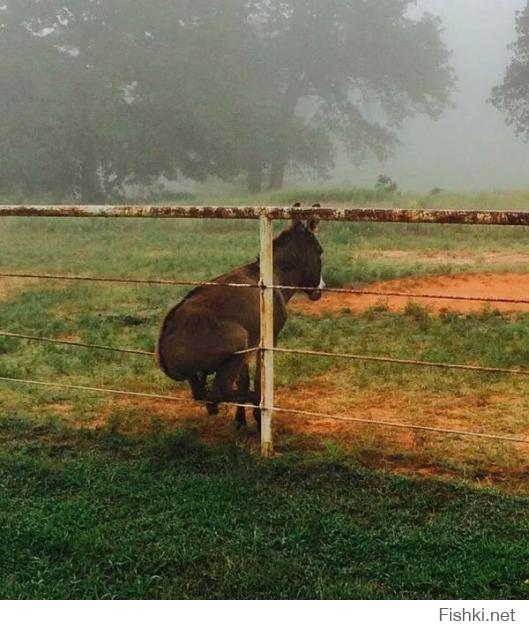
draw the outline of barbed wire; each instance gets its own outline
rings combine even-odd
[[[334,420],[346,423],[354,423],[381,426],[409,430],[439,433],[465,437],[471,437],[501,441],[529,444],[529,439],[516,437],[467,431],[454,429],[448,429],[390,421],[377,420],[360,418],[300,410],[278,407],[274,406],[271,410],[278,413],[285,413],[309,417],[316,419],[321,419]]]
[[[407,359],[398,359],[390,357],[369,356],[352,354],[320,351],[314,351],[299,349],[277,348],[269,349],[277,353],[303,355],[308,356],[336,358],[356,361],[371,362],[433,368],[461,370],[502,374],[518,376],[529,376],[529,370],[502,368],[438,362],[431,362],[419,360]]]
[[[59,345],[63,345],[79,347],[89,349],[94,349],[108,351],[125,354],[130,354],[153,357],[155,356],[155,352],[144,351],[135,349],[119,348],[108,346],[65,340],[27,335],[23,334],[12,333],[4,331],[0,331],[0,337],[19,339]]]
[[[529,444],[529,439],[510,436],[483,433],[411,424],[401,422],[358,418],[354,417],[319,413],[273,406],[270,411],[281,413],[285,413],[319,419],[333,420],[350,423],[381,426],[407,430],[438,433],[457,436],[525,444]],[[0,377],[0,382],[7,382],[12,384],[70,389],[94,393],[102,393],[120,396],[156,399],[174,402],[183,402],[200,405],[209,401],[195,401],[188,398],[149,393],[84,386],[53,382],[39,381],[6,377]],[[263,411],[262,407],[250,404],[228,402],[220,404],[232,407]]]
[[[125,354],[129,354],[152,357],[157,357],[155,352],[146,351],[135,349],[121,348],[66,340],[7,332],[8,331],[0,331],[0,337],[13,338],[17,339],[62,345],[79,347],[89,349],[93,349]],[[260,349],[256,347],[232,353],[235,355],[241,355],[250,354]]]
[[[320,290],[316,287],[283,285],[272,285],[268,287],[257,283],[227,283],[212,281],[172,280],[156,278],[147,279],[90,276],[22,273],[0,272],[0,278],[13,279],[33,279],[67,281],[80,281],[102,283],[133,284],[187,287],[205,287],[254,288],[299,291],[314,291],[318,290],[324,293],[337,294],[363,295],[377,297],[396,297],[448,301],[466,301],[479,303],[520,304],[529,305],[529,299],[519,298],[493,297],[482,297],[463,295],[448,295],[425,293],[415,293],[395,291],[381,291],[366,289],[344,288],[326,287]]]
[[[277,353],[340,359],[365,362],[371,362],[431,368],[460,370],[517,376],[529,376],[529,370],[458,364],[407,359],[400,359],[389,357],[307,350],[275,347],[276,348],[265,348],[265,351],[271,351]],[[0,331],[0,337],[4,337],[60,345],[70,346],[127,354],[146,356],[150,358],[156,357],[156,353],[142,350],[115,347],[43,337]],[[245,350],[235,352],[234,355],[245,355],[260,351],[259,346]]]
[[[127,278],[108,277],[52,274],[14,273],[0,272],[0,278],[25,279],[36,279],[66,281],[81,281],[101,283],[136,284],[188,287],[213,286],[237,288],[259,288],[260,284],[240,283],[229,283],[210,281],[175,280],[155,278],[149,279]]]
[[[487,303],[529,304],[529,299],[507,298],[501,297],[497,298],[481,297],[461,295],[457,296],[453,295],[432,294],[426,293],[408,293],[396,291],[379,291],[366,289],[340,288],[327,287],[320,289],[314,287],[300,286],[274,285],[270,288],[284,290],[305,291],[309,292],[320,291],[324,293],[362,295],[384,297],[397,297],[423,299],[429,299],[455,301],[465,301]]]
[[[18,273],[8,273],[0,272],[0,278],[17,278],[68,281],[85,281],[92,282],[176,286],[218,286],[236,288],[253,288],[301,291],[314,291],[315,287],[276,285],[269,287],[257,284],[212,282],[180,280],[124,278],[66,275]],[[445,363],[341,353],[283,348],[269,348],[269,350],[279,353],[383,363],[432,368],[452,369],[519,376],[529,376],[528,370]],[[529,439],[466,431],[395,422],[359,418],[277,407],[273,407],[270,411],[300,415],[316,419],[329,419],[345,422],[383,426],[401,429],[439,433],[465,437],[470,437],[529,444]],[[328,293],[443,300],[491,303],[529,304],[529,299],[495,298],[481,298],[473,296],[461,296],[428,294],[424,293],[406,293],[395,291],[380,291],[359,289],[326,287],[322,291]],[[208,401],[195,401],[187,398],[148,393],[31,380],[0,377],[0,381],[12,383],[74,390],[123,396],[129,396],[195,404],[203,404]],[[135,355],[155,357],[154,352],[42,337],[0,331],[0,336],[27,340]],[[234,403],[222,403],[228,406],[250,409],[262,409],[257,405]],[[235,354],[249,354],[257,351],[261,348],[252,348]]]
[[[0,377],[0,381],[16,384],[20,384],[53,388],[59,388],[70,389],[89,392],[111,394],[121,396],[129,396],[164,400],[174,402],[183,402],[196,405],[213,404],[218,404],[211,401],[198,401],[188,398],[171,396],[160,394],[111,389],[77,385],[54,382],[39,381],[7,377]],[[260,409],[260,407],[255,405],[232,402],[222,402],[223,405],[240,408],[251,409]]]

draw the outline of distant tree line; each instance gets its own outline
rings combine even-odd
[[[454,79],[438,19],[428,14],[416,19],[408,12],[414,0],[41,0],[2,0],[0,14],[0,192],[21,198],[45,194],[53,200],[77,200],[88,203],[122,198],[129,185],[149,185],[162,176],[172,180],[184,177],[202,181],[213,176],[226,181],[244,178],[250,191],[283,187],[286,172],[306,170],[324,175],[332,167],[338,146],[347,150],[352,161],[359,162],[372,155],[384,159],[397,146],[399,125],[416,113],[438,116],[447,104]]]

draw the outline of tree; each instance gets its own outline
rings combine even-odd
[[[201,26],[193,44],[198,44],[196,55],[208,60],[212,68],[205,81],[206,111],[225,106],[225,112],[237,112],[237,118],[226,125],[225,130],[235,136],[238,154],[234,166],[247,172],[249,189],[259,191],[267,179],[269,188],[281,188],[287,168],[308,168],[322,172],[332,165],[337,142],[345,146],[352,158],[359,162],[371,154],[385,158],[397,144],[399,127],[406,118],[418,113],[438,116],[447,103],[454,78],[449,65],[449,55],[441,39],[439,20],[427,14],[416,21],[407,15],[414,0],[348,0],[227,0],[194,5],[193,24]],[[198,70],[196,77],[205,76]]]
[[[503,83],[493,88],[491,101],[493,105],[505,113],[507,123],[512,126],[516,134],[529,140],[529,4],[524,10],[517,12],[516,21],[517,41],[512,45],[513,57],[506,71]]]
[[[0,140],[2,158],[0,176],[5,181],[12,173],[18,189],[24,195],[45,191],[53,198],[76,197],[84,201],[98,202],[110,193],[112,181],[119,176],[115,168],[108,167],[109,156],[103,146],[110,141],[119,147],[119,125],[106,125],[110,117],[98,115],[103,108],[115,113],[125,104],[108,82],[108,77],[95,71],[94,56],[99,44],[96,38],[100,26],[95,14],[85,13],[79,2],[71,4],[72,8],[52,11],[54,3],[19,0],[5,4],[0,42],[1,53],[0,74],[0,116],[5,123]],[[92,98],[97,102],[97,114],[92,105]],[[61,38],[62,31],[68,31],[67,37]],[[113,150],[112,163],[118,152]]]
[[[205,138],[215,139],[206,116],[200,116],[183,79],[188,55],[180,21],[184,15],[184,2],[173,3],[179,11],[170,11],[170,3],[164,1],[165,15],[149,14],[144,3],[134,0],[7,0],[0,18],[0,114],[3,124],[0,140],[0,184],[24,196],[45,192],[53,199],[97,203],[122,197],[129,184],[150,182],[163,175],[172,179],[183,173],[198,180],[214,172],[202,157]]]
[[[153,0],[147,3],[141,0],[5,0],[0,11],[0,109],[0,186],[25,195],[46,192],[54,198],[96,202],[123,197],[131,184],[149,184],[161,176],[173,179],[183,176],[200,181],[212,176],[231,181],[244,173],[251,191],[282,187],[287,169],[309,169],[324,173],[332,165],[337,143],[347,146],[353,159],[361,160],[371,153],[384,158],[396,144],[398,129],[404,118],[422,112],[435,117],[446,104],[453,78],[437,20],[426,14],[417,21],[407,16],[411,0]]]
[[[413,0],[380,0],[376,2],[335,0],[270,0],[253,2],[254,20],[261,26],[263,49],[274,75],[272,101],[276,104],[272,111],[270,188],[282,187],[287,166],[298,161],[297,148],[299,139],[316,133],[322,143],[342,142],[354,159],[361,160],[370,152],[383,159],[397,143],[396,131],[405,118],[418,113],[437,116],[447,103],[454,76],[448,64],[449,56],[440,36],[440,21],[428,14],[416,21],[407,15]]]

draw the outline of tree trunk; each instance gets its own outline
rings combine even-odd
[[[284,185],[285,174],[288,160],[287,151],[288,150],[286,146],[278,146],[276,150],[276,154],[274,157],[270,174],[269,188],[272,190],[282,189]]]
[[[248,191],[253,194],[261,192],[263,183],[263,161],[260,155],[251,156],[247,174],[247,183]]]
[[[301,75],[297,78],[292,80],[285,93],[281,110],[281,116],[275,144],[269,183],[269,189],[281,189],[284,184],[285,174],[289,159],[289,149],[291,128],[300,96],[302,93],[304,77]]]

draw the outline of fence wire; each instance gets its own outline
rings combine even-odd
[[[416,367],[422,367],[438,369],[458,370],[515,376],[529,376],[529,370],[458,364],[407,359],[399,359],[390,357],[361,355],[354,354],[274,347],[275,348],[265,348],[265,351],[271,351],[276,353],[327,358],[335,358],[354,361],[382,363]],[[0,337],[10,338],[52,344],[78,347],[96,350],[108,351],[116,353],[145,356],[151,358],[157,357],[155,352],[93,344],[43,337],[0,331]],[[245,350],[235,352],[234,355],[247,355],[260,351],[259,346]]]
[[[0,337],[11,338],[45,343],[78,347],[89,349],[108,351],[118,353],[154,357],[155,353],[141,350],[124,348],[119,348],[108,346],[65,340],[27,335],[23,334],[12,333],[4,331],[0,331]]]
[[[282,348],[276,347],[268,349],[276,353],[291,354],[307,356],[336,358],[355,361],[366,362],[372,362],[421,367],[482,372],[496,374],[502,374],[516,376],[529,376],[529,370],[491,367],[437,362],[432,362],[408,359],[398,359],[390,357],[374,356],[370,356],[342,353]]]
[[[389,421],[376,420],[329,414],[277,407],[273,407],[271,411],[303,416],[315,419],[321,419],[334,420],[346,423],[352,423],[372,425],[425,432],[431,432],[451,435],[463,437],[470,437],[525,444],[529,444],[529,439],[510,436],[483,433],[452,429],[448,429]]]
[[[212,286],[239,288],[259,288],[260,284],[238,283],[227,283],[211,281],[177,280],[154,278],[150,279],[103,277],[68,275],[44,274],[20,273],[10,273],[0,272],[0,278],[23,279],[35,279],[65,281],[82,281],[100,283],[133,284],[170,286],[189,287]]]
[[[116,347],[93,344],[43,337],[0,331],[0,337],[12,338],[17,339],[53,344],[79,347],[89,349],[108,351],[116,353],[153,357],[157,356],[155,352],[146,351],[135,349],[118,348]],[[236,355],[244,355],[256,352],[260,349],[255,347],[233,353]]]
[[[102,388],[52,382],[39,381],[7,377],[0,377],[0,381],[15,384],[46,387],[50,388],[69,389],[97,393],[111,394],[119,396],[126,396],[164,400],[174,402],[183,402],[196,405],[211,404],[218,404],[211,401],[198,401],[184,397],[177,397],[160,394]],[[233,402],[222,402],[223,405],[239,408],[250,409],[260,409],[260,407],[250,404],[245,404]]]
[[[491,434],[419,425],[393,421],[386,421],[360,418],[292,409],[273,406],[270,411],[308,417],[314,419],[334,420],[346,423],[350,423],[388,427],[399,429],[443,434],[464,437],[478,438],[506,442],[525,444],[529,444],[529,439],[503,435]],[[59,388],[129,397],[133,397],[163,400],[173,402],[182,402],[201,405],[210,401],[195,401],[188,398],[149,393],[84,386],[5,377],[0,377],[0,381],[20,385],[39,386],[51,388]],[[262,407],[250,404],[228,402],[222,404],[231,407],[263,411]]]
[[[152,279],[107,277],[77,275],[41,274],[10,272],[0,272],[0,278],[13,279],[29,279],[63,281],[79,281],[99,283],[131,284],[188,287],[205,287],[258,288],[266,289],[271,288],[280,290],[299,291],[314,291],[316,287],[281,285],[273,285],[269,287],[256,283],[226,283],[214,281],[176,280],[153,278]],[[344,288],[324,287],[321,292],[331,294],[346,294],[362,296],[363,295],[377,297],[397,297],[419,299],[455,301],[464,301],[488,304],[524,304],[529,305],[529,299],[519,298],[491,297],[480,297],[464,295],[450,295],[423,293],[416,293],[393,291],[381,291],[366,289]]]
[[[500,297],[496,298],[490,297],[481,297],[462,295],[449,295],[422,293],[410,293],[394,291],[380,291],[365,289],[343,288],[337,288],[327,287],[320,290],[325,293],[361,295],[384,297],[398,297],[420,299],[425,299],[455,301],[463,301],[483,303],[527,304],[529,305],[529,299],[517,298],[508,298]],[[303,287],[283,285],[275,285],[269,288],[284,290],[303,291],[314,291],[315,287]]]

